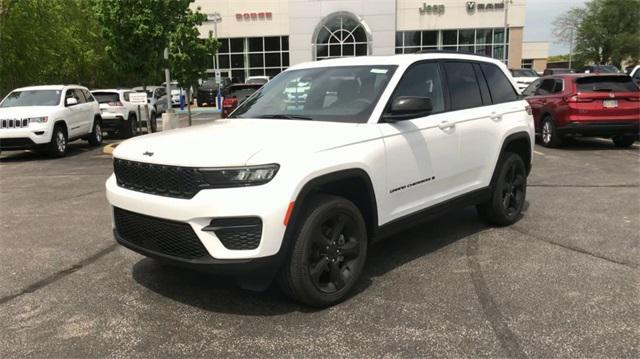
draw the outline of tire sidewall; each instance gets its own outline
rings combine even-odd
[[[494,219],[501,224],[506,225],[514,223],[520,219],[526,198],[527,188],[527,183],[526,168],[521,157],[513,153],[508,153],[501,165],[495,185],[493,189],[492,204],[499,217]],[[523,180],[524,181],[523,188],[523,200],[519,207],[520,207],[513,216],[508,216],[502,202],[502,190],[504,186],[506,172],[508,169],[515,161],[517,167],[524,173]]]
[[[90,135],[90,139],[89,141],[91,145],[97,146],[101,144],[103,140],[102,129],[100,121],[96,118],[93,125],[92,132]]]
[[[335,197],[322,203],[307,214],[297,234],[290,261],[292,277],[295,287],[302,290],[302,295],[307,303],[316,306],[327,306],[344,300],[358,282],[363,270],[366,259],[368,241],[365,222],[358,208],[351,202],[343,198]],[[360,258],[351,275],[355,277],[348,282],[343,288],[333,293],[326,293],[319,290],[311,280],[309,269],[309,253],[312,249],[312,237],[318,226],[337,212],[350,216],[359,228],[356,230],[361,233],[360,244]]]
[[[68,148],[68,136],[66,132],[62,126],[56,125],[53,130],[48,152],[50,156],[57,157],[62,157],[66,155]],[[65,143],[64,150],[62,151],[59,150],[57,140],[58,142],[58,133],[62,133]]]

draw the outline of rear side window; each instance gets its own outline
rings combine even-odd
[[[518,94],[502,70],[496,65],[486,63],[481,65],[483,71],[488,84],[492,99],[494,104],[514,101],[518,100]]]
[[[590,77],[584,77],[576,80],[577,92],[632,92],[639,91],[638,87],[633,82],[630,76],[594,76]]]
[[[448,62],[444,64],[447,77],[447,85],[449,90],[451,101],[451,110],[457,110],[482,106],[482,99],[479,87],[472,64],[464,62]]]
[[[555,82],[554,87],[552,91],[554,93],[558,93],[562,92],[563,88],[563,80],[561,79],[556,79]]]
[[[95,101],[93,97],[89,91],[83,89],[82,91],[88,103],[89,102],[93,102]]]
[[[401,96],[406,96],[427,97],[431,99],[433,108],[432,113],[436,113],[444,111],[445,106],[444,95],[439,67],[438,63],[421,63],[413,66],[406,71],[395,92],[392,100]]]
[[[539,88],[536,91],[536,95],[543,96],[552,94],[556,83],[555,79],[544,79],[541,84]]]

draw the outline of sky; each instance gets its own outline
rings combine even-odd
[[[549,41],[549,55],[563,54],[568,53],[568,45],[555,43],[552,31],[555,18],[573,7],[582,7],[587,0],[526,0],[526,8],[524,34],[524,41]]]

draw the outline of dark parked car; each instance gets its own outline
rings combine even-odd
[[[216,102],[217,92],[217,85],[214,79],[206,79],[197,89],[197,104],[199,107],[204,106],[215,106]],[[223,77],[220,85],[221,93],[224,93],[224,89],[231,84],[231,80],[227,77]]]
[[[574,69],[564,68],[548,68],[544,70],[543,75],[543,76],[552,75],[557,75],[564,74],[575,73],[575,71]]]
[[[223,93],[224,99],[222,106],[222,110],[221,117],[225,118],[239,105],[256,91],[261,88],[264,84],[233,84],[228,86]]]
[[[536,131],[541,137],[543,146],[558,147],[562,145],[563,137],[573,135],[611,138],[617,147],[630,147],[638,138],[640,127],[640,89],[628,75],[616,74],[567,74],[540,78],[522,92],[532,109]]]

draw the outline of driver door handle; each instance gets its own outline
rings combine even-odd
[[[455,122],[452,122],[445,120],[441,122],[438,125],[439,128],[444,130],[445,129],[451,128],[455,127]]]

